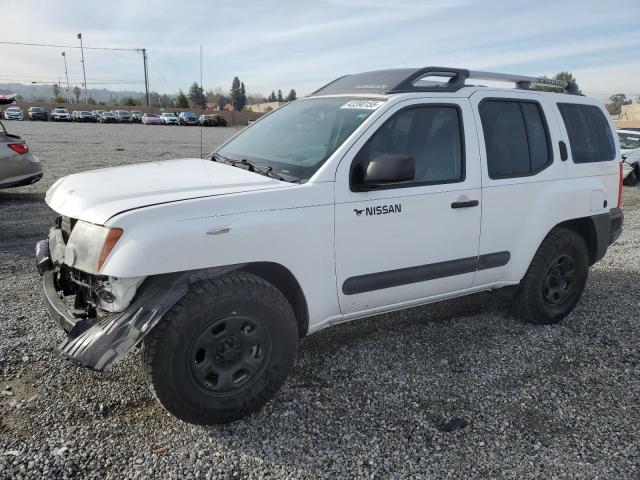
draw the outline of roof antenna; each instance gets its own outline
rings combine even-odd
[[[202,56],[202,45],[200,45],[200,87],[204,95],[203,81],[203,77]],[[203,158],[203,128],[202,121],[200,121],[200,158]],[[201,117],[205,109],[206,105],[201,105]]]

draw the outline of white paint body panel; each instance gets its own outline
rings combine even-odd
[[[189,159],[133,165],[73,175],[57,181],[47,193],[46,202],[59,214],[125,230],[99,273],[114,277],[137,277],[252,262],[274,262],[287,268],[299,282],[308,303],[310,332],[337,322],[486,290],[520,282],[544,236],[556,225],[566,220],[606,212],[617,204],[618,162],[578,165],[560,159],[558,141],[569,142],[555,101],[594,103],[583,97],[469,87],[447,94],[402,94],[379,98],[387,100],[331,156],[307,183],[300,185],[274,180],[252,172],[202,159]],[[366,192],[352,192],[349,187],[349,171],[352,159],[385,119],[404,106],[428,103],[455,103],[463,112],[467,173],[463,182]],[[500,96],[535,98],[543,105],[550,132],[555,162],[536,176],[492,181],[487,174],[484,140],[476,105],[484,96]],[[511,252],[511,259],[505,266],[361,294],[345,295],[342,290],[343,281],[352,276],[476,256],[501,251]],[[400,214],[356,217],[354,208],[402,203]],[[480,201],[479,207],[452,210],[450,203],[466,199]],[[601,199],[609,207],[599,207]]]

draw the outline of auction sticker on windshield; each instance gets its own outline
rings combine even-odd
[[[384,101],[364,100],[352,100],[339,107],[342,109],[346,109],[375,110],[384,103]]]

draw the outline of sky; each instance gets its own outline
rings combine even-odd
[[[534,0],[316,0],[242,1],[108,0],[1,0],[0,9],[4,18],[0,41],[7,41],[79,46],[76,34],[82,31],[84,46],[148,49],[150,90],[170,94],[200,79],[200,44],[203,48],[203,82],[205,89],[220,87],[228,91],[234,76],[239,76],[249,92],[267,94],[280,88],[286,94],[293,87],[302,97],[342,74],[397,67],[445,66],[531,75],[553,75],[559,71],[572,71],[584,93],[603,99],[614,93],[640,95],[640,0]],[[55,82],[65,74],[61,52],[66,49],[70,83],[77,86],[83,81],[79,49],[0,45],[0,83]],[[118,90],[144,90],[142,58],[139,52],[84,50],[88,86]]]

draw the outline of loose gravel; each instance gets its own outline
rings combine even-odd
[[[488,293],[340,325],[303,340],[295,370],[278,397],[254,416],[224,427],[204,428],[181,423],[165,413],[154,400],[143,378],[138,354],[131,355],[106,375],[78,368],[57,357],[51,350],[64,336],[49,316],[42,299],[33,257],[33,244],[45,235],[54,216],[43,202],[45,189],[62,175],[104,166],[200,155],[198,128],[7,122],[9,129],[24,136],[35,153],[43,158],[45,179],[33,186],[0,192],[0,478],[424,478],[573,478],[638,479],[640,456],[640,328],[637,323],[640,292],[640,188],[625,188],[625,231],[603,260],[593,267],[584,297],[573,314],[560,325],[537,327],[521,323],[503,302]],[[230,128],[204,129],[206,151],[236,131]]]

